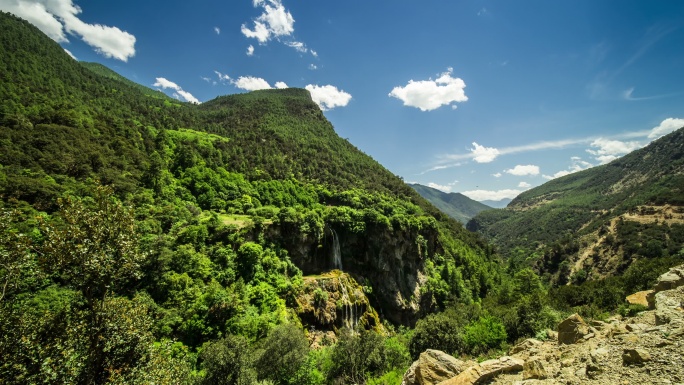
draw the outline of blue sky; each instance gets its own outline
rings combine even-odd
[[[307,87],[339,134],[405,180],[465,194],[477,200],[509,198],[552,178],[610,161],[684,124],[684,1],[503,1],[478,0],[456,1],[296,1],[292,0],[162,1],[0,0],[0,9],[10,11],[34,23],[79,60],[101,62],[130,79],[186,101],[203,102],[218,96],[267,87]]]

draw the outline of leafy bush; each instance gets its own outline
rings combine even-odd
[[[484,353],[489,350],[499,348],[506,341],[507,335],[503,323],[497,318],[490,316],[481,317],[467,325],[464,329],[463,336],[463,340],[467,350],[473,354],[479,354]]]

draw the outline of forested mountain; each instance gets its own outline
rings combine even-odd
[[[129,81],[101,65],[75,62],[61,47],[25,21],[0,12],[0,286],[0,383],[218,383],[250,383],[255,379],[280,383],[365,382],[367,378],[405,370],[409,352],[405,336],[390,333],[397,325],[412,325],[422,316],[454,304],[473,305],[501,283],[499,264],[488,244],[433,207],[393,174],[338,135],[305,89],[268,90],[220,97],[200,105],[185,104]],[[480,313],[473,311],[459,322],[478,324]],[[457,345],[459,350],[481,348],[476,341]],[[415,338],[411,354],[429,345]],[[328,347],[319,351],[308,350],[313,343]]]
[[[491,207],[479,202],[473,200],[459,193],[446,193],[436,189],[418,184],[408,184],[423,197],[444,213],[464,224],[480,212],[486,210],[493,209]]]
[[[519,195],[505,209],[481,213],[468,223],[468,228],[481,233],[498,247],[514,266],[533,266],[559,284],[571,281],[576,283],[621,274],[633,265],[632,270],[643,270],[649,278],[666,265],[671,265],[682,259],[684,252],[684,130],[680,129],[610,163],[555,179]]]

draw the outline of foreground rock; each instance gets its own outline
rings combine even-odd
[[[543,341],[528,339],[511,348],[508,356],[471,366],[440,384],[448,385],[473,384],[517,384],[521,385],[582,384],[637,384],[641,385],[658,384],[684,384],[684,282],[673,279],[672,271],[684,271],[684,266],[672,270],[663,275],[654,289],[652,298],[653,310],[644,311],[633,317],[623,318],[618,316],[602,321],[591,321],[590,326],[576,314],[561,322],[558,328],[558,342],[553,339]]]
[[[590,333],[589,327],[582,318],[582,317],[577,314],[573,314],[558,325],[558,344],[573,344],[581,340]]]
[[[405,374],[403,378],[402,385],[434,385],[453,377],[460,373],[470,365],[441,351],[430,349],[420,354],[418,361],[417,359]]]
[[[482,384],[498,375],[502,373],[522,371],[524,362],[522,359],[505,356],[498,359],[485,361],[470,367],[453,378],[440,383],[440,385],[469,385]]]

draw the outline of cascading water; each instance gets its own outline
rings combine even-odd
[[[341,257],[340,243],[337,234],[334,229],[331,229],[333,238],[333,252],[332,256],[333,262],[333,268],[336,269],[342,270],[343,269]]]
[[[340,276],[339,280],[340,290],[342,294],[342,300],[344,319],[342,325],[354,331],[357,325],[356,310],[356,304],[351,302],[346,286]]]

